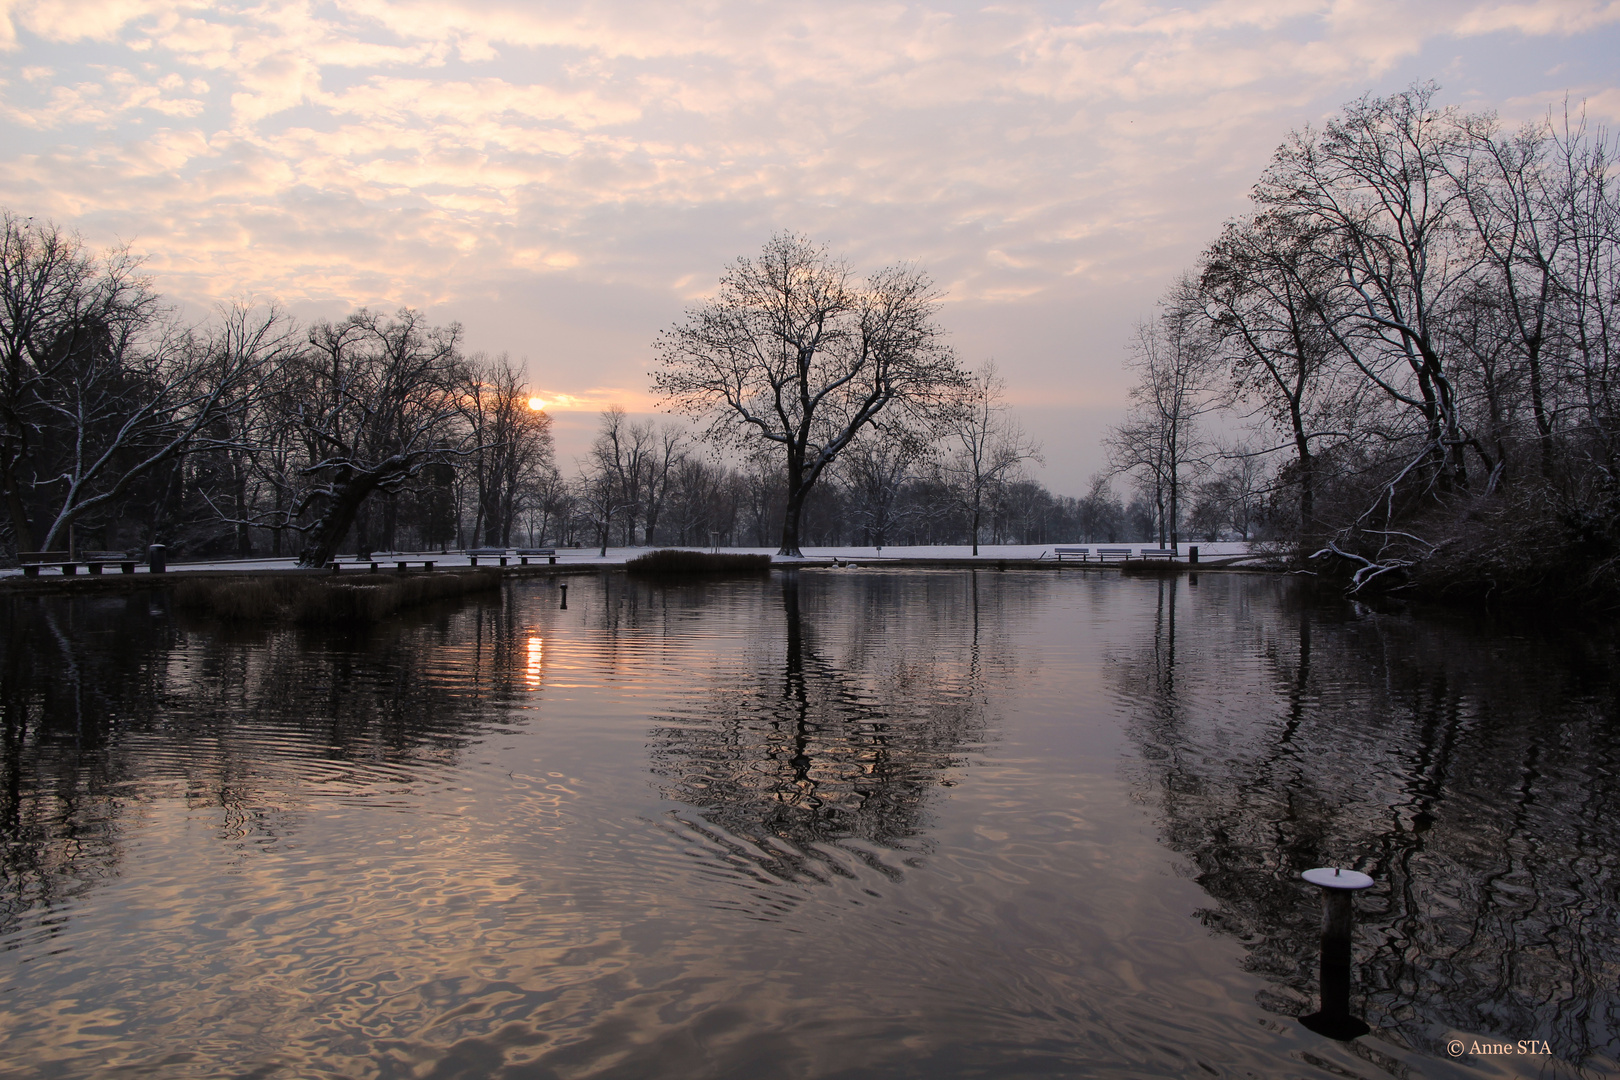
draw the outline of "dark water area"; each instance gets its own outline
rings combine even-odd
[[[541,579],[348,634],[233,628],[171,612],[162,593],[0,601],[0,1076],[255,1077],[1598,1077],[1620,1072],[1620,688],[1612,633],[1366,611],[1274,577],[1215,574],[1152,581],[1086,574],[848,570],[667,587],[609,575],[569,579],[568,609]],[[1297,875],[1318,864],[1358,868],[1377,880],[1357,901],[1352,1004],[1373,1032],[1350,1043],[1319,1037],[1294,1019],[1315,1009],[1320,896]]]

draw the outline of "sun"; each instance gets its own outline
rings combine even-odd
[[[534,411],[543,411],[545,407],[546,403],[541,397],[531,397],[528,402],[529,408]]]

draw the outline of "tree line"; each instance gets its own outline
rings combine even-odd
[[[1620,307],[1620,217],[1614,140],[1569,112],[1509,131],[1492,115],[1438,106],[1432,83],[1386,97],[1364,97],[1323,125],[1290,134],[1252,191],[1250,212],[1230,222],[1163,298],[1160,317],[1140,327],[1129,357],[1137,376],[1128,417],[1107,438],[1112,465],[1150,495],[1158,534],[1172,543],[1187,529],[1256,530],[1282,541],[1317,572],[1344,576],[1354,591],[1420,586],[1474,593],[1620,591],[1620,428],[1616,376]]]
[[[273,304],[234,303],[195,326],[179,321],[126,249],[98,255],[58,226],[4,213],[0,218],[0,492],[0,540],[7,550],[130,550],[165,543],[174,555],[204,557],[292,556],[319,566],[339,552],[535,545],[741,545],[1001,543],[1120,539],[1146,531],[1152,515],[1141,500],[1123,501],[1102,480],[1082,499],[1055,497],[1023,472],[1040,451],[1013,420],[994,367],[965,371],[942,343],[926,278],[912,268],[890,268],[857,285],[846,267],[801,237],[781,235],[727,273],[715,297],[659,340],[657,385],[670,404],[705,423],[634,421],[617,405],[604,411],[587,454],[571,464],[556,461],[550,419],[512,359],[465,353],[461,326],[430,326],[417,311],[371,312],[300,326]]]

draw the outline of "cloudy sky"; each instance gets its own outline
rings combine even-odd
[[[1231,215],[1284,135],[1356,97],[1435,79],[1443,103],[1495,111],[1514,124],[1571,98],[1600,123],[1620,123],[1620,2],[1280,0],[1168,3],[682,3],[365,0],[168,3],[164,0],[0,0],[0,205],[75,228],[96,245],[125,240],[144,253],[160,290],[198,317],[229,296],[275,298],[303,319],[338,317],[358,306],[422,308],[434,322],[462,321],[470,349],[520,356],[559,418],[565,460],[607,402],[650,412],[647,374],[653,337],[713,286],[723,266],[783,228],[804,232],[864,269],[907,260],[924,266],[949,296],[941,316],[966,361],[997,360],[1027,425],[1046,442],[1048,485],[1075,494],[1101,462],[1096,439],[1125,401],[1120,359],[1131,326]]]

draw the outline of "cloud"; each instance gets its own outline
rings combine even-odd
[[[1117,0],[1074,6],[1016,1],[982,8],[911,3],[771,5],[729,0],[663,5],[462,0],[0,0],[0,118],[11,150],[0,161],[0,203],[76,223],[100,239],[138,239],[166,291],[195,304],[249,291],[335,314],[350,304],[490,305],[515,353],[524,351],[526,308],[489,300],[546,283],[636,290],[643,303],[567,332],[613,336],[594,356],[613,369],[546,385],[595,403],[588,381],[623,387],[640,378],[633,344],[712,283],[722,264],[781,227],[810,231],[864,266],[918,259],[947,287],[970,349],[981,339],[1018,368],[996,335],[1009,333],[1043,356],[1115,349],[1118,328],[1021,339],[1021,325],[1058,326],[1065,313],[1096,302],[1124,321],[1149,309],[1157,289],[1232,212],[1284,133],[1371,89],[1401,86],[1414,65],[1483,57],[1502,40],[1519,49],[1550,41],[1595,119],[1620,113],[1612,62],[1620,3],[1351,0]],[[1501,64],[1486,59],[1461,100],[1537,113],[1562,87],[1494,86]],[[993,324],[1005,310],[1044,314]]]
[[[1467,13],[1458,23],[1457,32],[1463,36],[1503,32],[1531,35],[1572,35],[1620,23],[1620,2],[1592,2],[1588,0],[1542,0],[1534,3],[1487,5]]]

